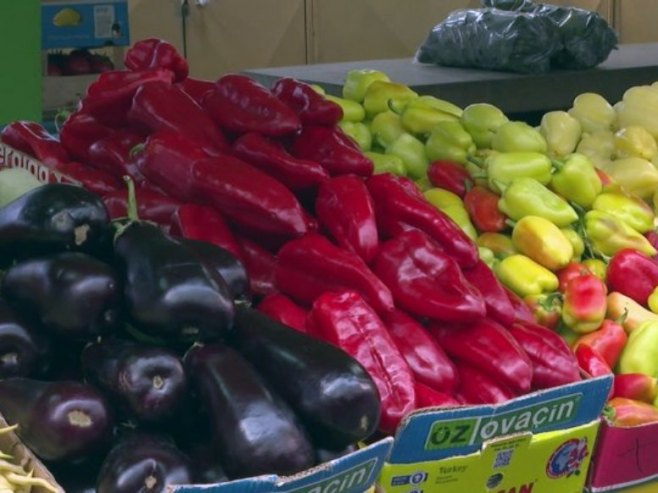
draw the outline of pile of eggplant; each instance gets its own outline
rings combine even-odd
[[[9,423],[18,425],[18,435],[50,469],[67,492],[130,493],[164,491],[165,485],[219,482],[262,474],[293,474],[346,452],[377,430],[380,408],[379,394],[371,378],[357,362],[341,350],[278,323],[250,308],[246,272],[238,260],[219,246],[170,236],[153,224],[132,217],[111,222],[103,202],[94,194],[74,185],[51,183],[35,188],[0,209],[0,262],[3,272],[0,282],[0,411]]]

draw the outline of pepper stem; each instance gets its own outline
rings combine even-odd
[[[60,132],[62,127],[68,117],[70,116],[71,112],[67,110],[59,110],[55,116],[54,120],[54,124],[56,129],[59,134]]]
[[[134,182],[130,176],[124,174],[123,179],[126,184],[128,190],[127,203],[127,216],[129,220],[134,221],[139,220],[137,202],[135,189]]]

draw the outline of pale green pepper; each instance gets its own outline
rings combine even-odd
[[[422,142],[411,134],[405,133],[400,136],[386,148],[385,153],[397,156],[401,158],[407,170],[407,175],[413,179],[419,179],[426,175],[427,169],[429,165],[429,161],[425,153],[425,147]]]
[[[658,170],[653,163],[645,159],[638,157],[626,157],[628,158],[617,159],[606,165],[601,169],[615,182],[622,186],[627,192],[636,194],[643,199],[649,199],[658,188]]]
[[[539,295],[557,290],[559,284],[557,276],[552,272],[525,255],[519,254],[514,254],[503,259],[494,266],[495,274],[502,283],[522,298],[532,295]]]
[[[365,110],[361,104],[351,100],[330,95],[325,94],[325,98],[339,105],[343,112],[342,121],[357,122],[362,122],[365,118]]]
[[[565,227],[578,220],[578,214],[566,201],[533,178],[516,178],[505,189],[498,203],[498,209],[512,219],[517,221],[526,216],[532,215],[543,217],[559,227]]]
[[[384,73],[380,71],[369,69],[355,69],[349,71],[346,75],[342,91],[343,98],[359,103],[363,102],[367,90],[369,85],[376,81],[382,81],[389,82],[390,78]]]
[[[488,148],[491,146],[491,141],[498,128],[509,120],[505,114],[500,109],[493,105],[486,103],[475,103],[464,108],[461,118],[461,122],[467,132],[471,135],[474,142],[479,149]]]
[[[615,125],[617,118],[617,114],[614,109],[605,98],[596,93],[582,93],[575,98],[571,107],[567,112],[580,122],[583,132],[591,133],[598,131],[611,131]]]
[[[376,81],[370,84],[365,93],[363,104],[367,117],[372,118],[378,114],[386,111],[390,109],[397,113],[401,113],[402,109],[406,106],[409,101],[418,98],[418,94],[406,85],[392,82]]]
[[[385,149],[402,135],[407,133],[401,123],[399,115],[389,110],[378,114],[374,117],[370,123],[370,130],[373,137],[373,142]]]
[[[604,192],[597,196],[592,205],[592,209],[606,212],[616,217],[640,233],[645,233],[653,229],[655,216],[653,209],[646,202],[635,195],[626,193],[623,189],[618,190],[613,190]]]
[[[614,156],[615,149],[614,138],[614,134],[610,131],[603,130],[592,133],[583,133],[580,141],[576,149],[576,152],[586,155],[597,168],[603,169],[609,164]]]
[[[647,321],[642,323],[630,333],[627,341],[621,353],[618,365],[620,373],[641,373],[658,379],[658,343],[658,321]]]
[[[446,160],[458,163],[465,163],[468,157],[474,153],[476,148],[471,136],[463,127],[459,121],[456,120],[452,121],[442,121],[436,124],[425,144],[426,153],[430,161],[441,160]]]
[[[639,157],[651,161],[658,153],[658,145],[650,132],[643,127],[636,125],[632,125],[621,129],[616,132],[614,137],[615,149],[615,153],[618,158],[629,157]]]
[[[585,230],[589,244],[596,254],[610,257],[619,251],[625,248],[633,248],[649,256],[654,256],[658,252],[644,236],[626,223],[610,213],[597,210],[591,210],[586,213],[584,217]]]
[[[589,208],[592,204],[597,196],[601,193],[602,187],[601,181],[594,166],[589,158],[582,154],[575,153],[570,155],[563,161],[554,161],[553,164],[556,169],[550,184],[550,188],[566,199],[584,208]]]
[[[511,237],[502,233],[484,232],[479,235],[476,240],[476,244],[481,247],[491,250],[498,259],[502,259],[514,254],[518,253],[513,244]]]
[[[551,161],[545,154],[526,152],[513,152],[509,153],[493,153],[485,159],[485,168],[487,176],[488,187],[500,194],[501,188],[510,184],[512,180],[519,178],[533,178],[543,185],[547,185],[552,180],[552,172],[553,166]]]
[[[447,101],[442,100],[432,96],[421,96],[410,101],[404,108],[400,116],[402,125],[407,131],[417,135],[425,135],[430,133],[437,123],[445,121],[457,121],[462,112],[461,108]]]
[[[579,121],[564,111],[551,111],[543,115],[540,125],[540,132],[544,137],[547,143],[547,151],[549,155],[554,158],[559,158],[564,157],[574,152],[582,134],[582,129]]]
[[[524,122],[516,121],[509,121],[500,126],[492,138],[491,145],[492,149],[502,152],[534,152],[546,154],[547,150],[547,143],[545,139],[538,130]]]
[[[489,268],[494,269],[494,268],[498,261],[493,251],[488,248],[478,246],[478,256]]]
[[[574,229],[568,228],[560,228],[561,231],[567,239],[571,244],[573,251],[573,259],[576,260],[580,258],[583,254],[585,250],[585,246],[584,241],[580,235]]]
[[[398,156],[373,152],[363,152],[374,164],[374,174],[385,173],[391,173],[400,176],[406,176],[406,169],[403,160]]]
[[[370,151],[372,146],[372,135],[368,127],[364,122],[341,121],[337,124],[343,131],[346,134],[355,141],[362,152]]]
[[[426,200],[449,217],[474,241],[477,237],[477,231],[472,223],[463,201],[457,194],[445,189],[434,187],[424,191],[423,194]]]

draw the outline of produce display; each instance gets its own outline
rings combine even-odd
[[[409,414],[422,409],[499,403],[533,392],[615,372],[605,416],[618,427],[658,421],[656,346],[658,339],[658,237],[653,230],[658,199],[656,128],[634,95],[658,98],[658,86],[631,88],[615,107],[596,94],[580,94],[569,110],[546,113],[537,127],[510,119],[495,106],[478,102],[462,108],[390,80],[385,73],[366,69],[349,71],[340,97],[292,78],[278,79],[270,89],[244,75],[226,74],[211,82],[189,78],[186,61],[166,42],[148,38],[126,52],[126,70],[104,72],[89,87],[76,110],[60,119],[57,137],[35,122],[15,121],[1,131],[2,142],[33,157],[71,182],[37,185],[22,177],[0,175],[0,197],[1,301],[0,350],[0,412],[68,491],[164,491],[165,485],[218,482],[266,474],[292,475],[394,432]]]

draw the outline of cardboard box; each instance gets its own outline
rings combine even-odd
[[[590,462],[600,415],[605,404],[612,381],[611,376],[605,376],[526,395],[500,405],[419,411],[406,418],[398,430],[388,463],[384,467],[377,485],[387,493],[448,493],[486,491],[509,493],[531,492],[538,493],[580,493],[584,486]],[[504,466],[506,471],[496,471]]]

